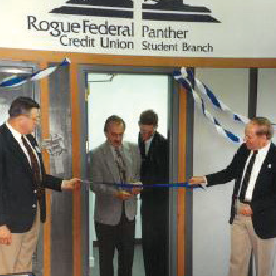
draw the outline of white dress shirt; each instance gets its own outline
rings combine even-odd
[[[270,147],[271,143],[269,143],[263,148],[258,150],[258,154],[257,152],[255,163],[253,165],[251,173],[250,178],[246,192],[245,196],[245,200],[250,201],[251,201],[254,188],[255,188],[256,181],[262,165],[266,157],[268,151]],[[242,184],[245,174],[246,170],[252,156],[253,152],[253,150],[251,150],[251,152],[247,159],[245,167],[243,171],[241,182]],[[241,186],[240,189],[241,191]]]
[[[149,150],[150,146],[154,137],[154,133],[149,140],[144,141],[145,149],[145,154],[147,157]]]

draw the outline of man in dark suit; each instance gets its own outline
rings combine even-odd
[[[164,276],[168,275],[168,214],[169,192],[167,188],[144,188],[141,194],[142,202],[142,236],[144,263],[146,276]],[[139,126],[140,130],[139,135],[139,149],[142,160],[140,176],[143,186],[150,185],[168,183],[169,179],[169,175],[168,158],[169,154],[168,141],[157,131],[158,123],[158,115],[152,110],[146,110],[140,115],[139,122]]]
[[[268,276],[272,274],[275,252],[276,222],[276,145],[270,142],[274,130],[269,120],[263,117],[256,117],[247,124],[245,131],[245,143],[238,150],[234,156],[232,161],[227,168],[216,173],[204,176],[194,177],[190,180],[190,184],[202,184],[208,187],[218,184],[223,184],[235,179],[235,183],[233,191],[230,222],[232,224],[231,233],[231,257],[229,271],[229,276],[247,276],[249,262],[252,250],[255,257],[256,269],[257,276]]]
[[[19,97],[12,102],[9,112],[9,120],[0,127],[0,275],[14,273],[30,272],[32,269],[32,256],[35,250],[40,226],[40,221],[45,222],[46,217],[45,194],[45,188],[54,189],[58,191],[62,189],[72,189],[76,186],[79,186],[79,179],[63,180],[47,174],[44,167],[41,154],[36,141],[32,134],[39,119],[39,104],[30,98],[26,97]]]

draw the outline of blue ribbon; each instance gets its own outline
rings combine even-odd
[[[158,184],[148,184],[150,185],[145,184],[141,184],[125,183],[118,183],[100,182],[88,182],[93,185],[94,184],[98,185],[101,184],[107,185],[114,186],[125,189],[140,188],[144,189],[151,188],[185,188],[190,189],[203,188],[202,185],[198,184],[199,185],[191,185],[187,183],[189,182],[172,183],[166,184],[162,183]]]

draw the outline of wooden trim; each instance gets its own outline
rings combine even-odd
[[[0,59],[6,60],[21,61],[46,62],[58,62],[67,56],[73,63],[84,64],[104,65],[125,66],[155,67],[180,67],[184,66],[189,67],[207,67],[230,68],[248,68],[252,67],[265,68],[276,68],[276,58],[212,58],[190,57],[167,57],[133,56],[123,56],[83,53],[61,52],[41,51],[37,51],[22,49],[0,48]]]
[[[51,276],[51,197],[52,191],[46,188],[46,207],[47,219],[44,225],[44,276]],[[41,129],[42,139],[48,139],[50,134],[49,111],[50,106],[49,99],[49,91],[48,80],[49,79],[45,78],[40,80],[40,84],[41,98],[40,96],[41,108]],[[43,156],[45,168],[47,173],[50,173],[50,158],[49,153],[43,150]],[[44,68],[48,66],[46,62],[40,62],[40,68]]]
[[[185,242],[187,237],[186,232],[186,189],[178,189],[178,200],[177,217],[178,221],[177,228],[178,228],[177,235],[178,235],[177,242],[178,247],[177,248],[177,275],[181,276],[185,275],[186,269],[186,244]],[[182,87],[179,86],[179,134],[178,141],[179,145],[178,156],[178,182],[186,182],[186,159],[187,129],[187,97],[185,92]]]
[[[80,131],[80,115],[79,92],[77,80],[78,71],[77,64],[72,63],[70,67],[70,80],[71,98],[72,120],[72,171],[73,177],[78,177],[79,179],[81,173],[80,168]],[[82,275],[82,269],[81,260],[82,262],[81,246],[82,242],[81,237],[81,197],[80,190],[75,190],[73,194],[73,217],[72,221],[73,235],[73,275],[78,276]]]

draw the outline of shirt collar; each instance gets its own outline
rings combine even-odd
[[[259,154],[264,154],[268,152],[269,148],[270,148],[271,142],[269,142],[266,146],[258,150],[258,154],[261,153]]]
[[[106,143],[109,147],[113,155],[116,156],[115,153],[116,155],[115,151],[115,148],[112,144],[111,145],[107,139],[106,142]],[[122,152],[123,150],[123,141],[122,143],[119,147],[118,150],[119,148],[119,152]]]
[[[6,123],[7,128],[11,131],[11,132],[13,136],[17,141],[21,141],[22,134],[16,130],[7,122]]]
[[[146,144],[150,144],[152,141],[155,135],[155,133],[151,136],[152,137],[144,142]]]

